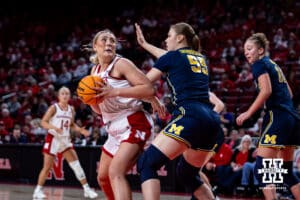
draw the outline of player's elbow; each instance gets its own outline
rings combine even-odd
[[[153,85],[151,84],[147,84],[146,87],[145,93],[146,91],[145,95],[146,97],[150,97],[155,95],[155,90]]]
[[[45,120],[41,120],[41,123],[40,124],[42,128],[46,129],[47,125],[47,122]]]

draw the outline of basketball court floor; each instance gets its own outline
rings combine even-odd
[[[34,189],[34,185],[16,184],[8,184],[0,183],[0,200],[28,200],[32,199],[32,193]],[[83,196],[83,191],[81,188],[69,187],[45,186],[44,190],[48,197],[47,200],[76,200],[85,199]],[[190,199],[187,195],[161,194],[161,200],[188,200]],[[133,200],[142,200],[142,194],[139,192],[133,192]],[[248,200],[245,198],[227,198],[220,197],[221,200]],[[100,190],[96,190],[99,195],[98,200],[103,200],[105,199],[103,194]],[[259,200],[257,199],[250,199],[253,200]]]

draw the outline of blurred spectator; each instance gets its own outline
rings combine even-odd
[[[13,129],[12,133],[10,137],[10,141],[8,142],[17,144],[20,143],[27,143],[27,138],[25,134],[21,132],[21,128],[20,125],[15,125]]]
[[[240,185],[242,174],[243,165],[247,162],[252,162],[256,159],[253,153],[255,149],[255,148],[252,144],[252,139],[249,135],[245,135],[241,140],[240,144],[237,147],[234,151],[232,156],[230,165],[219,168],[217,173],[219,180],[218,179],[218,184],[221,188],[225,190],[225,192],[232,193],[234,188],[236,188],[234,186]]]
[[[237,130],[233,129],[234,130],[231,130],[229,137],[229,139],[226,143],[233,149],[237,147],[240,143],[240,138]]]
[[[61,69],[62,71],[60,75],[59,75],[56,83],[58,87],[63,86],[61,85],[69,86],[70,82],[71,82],[72,76],[70,72],[69,72],[65,62],[64,62],[62,63],[61,64]]]
[[[89,68],[86,62],[85,58],[81,57],[79,60],[77,67],[74,71],[73,74],[73,78],[76,80],[74,81],[80,80],[80,79],[88,74]]]
[[[18,97],[16,94],[15,97],[14,95],[8,103],[9,110],[12,117],[16,118],[18,114],[18,112],[21,107],[21,105],[19,101],[18,102]]]
[[[8,130],[5,128],[4,123],[3,121],[0,121],[0,143],[2,143],[5,137],[5,136],[9,134]]]
[[[2,109],[1,117],[0,120],[4,122],[4,125],[6,129],[10,131],[12,130],[14,125],[14,121],[12,117],[11,118],[10,113],[8,109],[7,108],[3,108],[5,109]]]

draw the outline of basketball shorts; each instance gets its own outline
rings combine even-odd
[[[67,150],[74,147],[69,136],[53,136],[53,135],[48,133],[46,137],[44,146],[43,147],[43,153],[46,153],[55,156],[59,153],[62,153]]]
[[[126,142],[134,144],[138,144],[141,148],[144,148],[146,143],[148,144],[153,138],[153,133],[152,129],[153,125],[153,121],[150,114],[142,111],[138,111],[126,117],[119,118],[107,123],[106,128],[108,134],[108,138],[101,150],[112,157],[116,154],[122,142]]]
[[[212,110],[212,108],[203,103],[195,102],[193,103],[187,103],[175,110],[173,113],[172,121],[164,128],[162,132],[166,135],[184,143],[189,147],[196,150],[212,151],[216,147],[217,139],[217,133],[221,134],[220,120],[218,114]]]
[[[259,142],[259,146],[274,147],[282,148],[286,146],[300,146],[300,120],[290,113],[282,109],[273,109],[266,112],[263,119],[262,129],[261,136]]]

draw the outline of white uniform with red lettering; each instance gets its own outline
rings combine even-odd
[[[59,105],[56,103],[54,104],[56,111],[54,115],[49,121],[49,123],[58,128],[62,129],[63,131],[62,133],[58,133],[53,129],[49,129],[46,137],[45,142],[43,149],[43,152],[46,153],[53,155],[63,152],[70,148],[73,148],[73,144],[71,143],[70,132],[70,128],[71,122],[73,115],[72,108],[69,104],[67,110],[62,110]]]
[[[111,98],[108,98],[98,105],[101,111],[103,120],[106,126],[106,129],[109,134],[108,138],[103,147],[103,151],[112,157],[116,153],[122,141],[123,142],[136,143],[143,147],[144,147],[147,141],[152,140],[153,136],[152,131],[153,121],[149,113],[145,112],[143,109],[142,103],[140,100],[132,98],[115,97]],[[116,56],[104,72],[100,72],[101,67],[99,65],[94,68],[91,74],[95,76],[100,76],[106,84],[114,88],[123,88],[130,87],[130,83],[125,79],[116,78],[111,76],[111,71],[118,60],[123,58]]]

